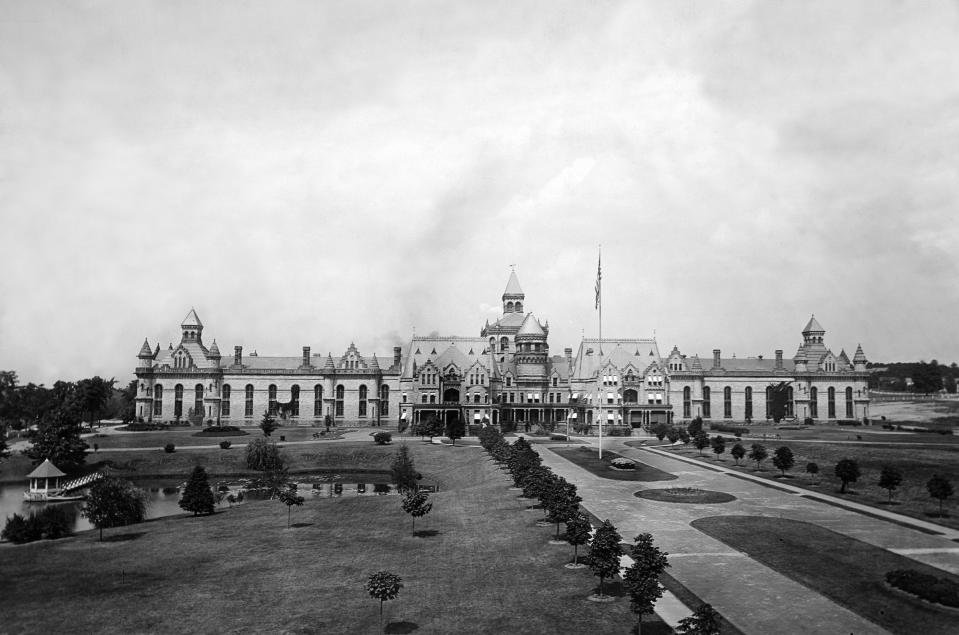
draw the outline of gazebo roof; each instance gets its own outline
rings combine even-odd
[[[49,459],[45,459],[36,469],[27,476],[27,478],[48,478],[65,476],[66,474],[57,468]]]

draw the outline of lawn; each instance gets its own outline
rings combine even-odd
[[[601,460],[596,449],[584,447],[572,448],[561,448],[556,446],[547,448],[551,451],[600,477],[614,480],[631,481],[642,481],[646,482],[672,480],[677,478],[677,476],[632,459],[635,464],[635,470],[622,470],[611,467],[611,461],[621,455],[605,450]]]
[[[787,577],[820,593],[844,607],[888,630],[900,633],[954,633],[958,614],[909,597],[886,586],[884,579],[886,572],[895,569],[913,569],[959,581],[959,577],[949,575],[938,569],[812,524],[784,519],[750,516],[723,516],[703,518],[693,521],[692,526],[736,549]]]
[[[938,501],[929,496],[926,484],[933,474],[939,474],[951,480],[955,488],[959,490],[959,444],[901,445],[871,444],[866,441],[848,444],[833,444],[801,441],[794,439],[761,441],[771,456],[763,462],[760,470],[756,472],[756,463],[744,458],[737,467],[729,452],[733,441],[727,440],[726,451],[719,460],[707,448],[701,458],[699,451],[690,446],[665,446],[661,448],[683,455],[719,463],[726,467],[777,481],[781,481],[816,492],[826,493],[850,500],[959,529],[959,495],[945,500],[943,507],[946,517],[938,518]],[[834,474],[835,465],[845,457],[858,461],[861,474],[857,482],[849,484],[846,494],[840,494],[841,482]],[[893,496],[893,506],[888,504],[888,492],[878,486],[880,472],[884,465],[895,466],[903,475],[903,482]],[[794,452],[795,466],[784,480],[772,463],[772,455],[775,449],[784,445]],[[804,471],[808,462],[816,462],[820,471],[815,483]],[[753,442],[743,440],[743,444],[748,452]]]
[[[479,449],[409,443],[417,468],[428,478],[444,484],[443,491],[432,496],[433,512],[416,522],[418,535],[411,535],[409,520],[394,497],[311,500],[293,512],[294,529],[286,529],[286,508],[278,502],[253,502],[206,517],[174,517],[105,532],[112,541],[98,544],[95,531],[59,541],[0,547],[0,595],[3,599],[5,632],[224,632],[247,633],[276,632],[380,633],[378,605],[363,589],[368,575],[382,569],[402,575],[404,586],[397,600],[387,603],[386,613],[392,632],[626,633],[634,622],[625,597],[607,605],[586,601],[598,581],[586,570],[571,571],[561,566],[572,558],[571,548],[547,544],[554,528],[534,526],[540,515],[525,511],[525,504],[508,491],[508,479]],[[669,633],[664,624],[647,622],[643,633]]]

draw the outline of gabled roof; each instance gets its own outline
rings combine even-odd
[[[462,372],[477,363],[487,369],[490,363],[488,356],[488,341],[483,338],[471,338],[454,336],[442,337],[414,337],[410,342],[409,353],[405,361],[401,379],[413,379],[418,370],[427,362],[431,361],[436,367],[445,369],[452,363]]]
[[[825,331],[821,325],[818,322],[813,315],[802,332],[803,334],[808,333],[817,332],[824,333]]]
[[[597,339],[583,339],[573,363],[572,379],[585,380],[600,374],[600,370],[610,364],[619,369],[623,369],[630,363],[637,367],[644,367],[651,361],[661,362],[661,359],[656,341],[652,339],[621,339],[603,338],[601,342]],[[641,361],[635,359],[639,354]]]
[[[27,476],[27,478],[52,478],[65,476],[66,474],[57,468],[49,459],[45,459],[36,469]]]
[[[524,295],[519,283],[518,278],[514,270],[512,270],[506,288],[504,292],[504,296],[513,295]]]
[[[199,318],[195,311],[192,307],[190,311],[184,319],[181,324],[182,327],[197,327],[201,328],[203,327],[202,323]]]

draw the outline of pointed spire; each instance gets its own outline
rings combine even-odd
[[[323,367],[324,371],[331,370],[335,370],[335,366],[332,357],[331,353],[328,353],[328,356],[325,362]]]
[[[144,358],[148,358],[146,357],[152,358],[153,354],[150,346],[147,339],[145,338],[144,342],[137,357]]]
[[[372,359],[368,368],[372,370],[378,370],[380,369],[378,361],[375,353],[374,352]]]
[[[208,353],[210,358],[217,358],[217,359],[221,357],[220,352],[216,343],[215,338],[210,348]]]
[[[504,295],[524,295],[517,277],[515,270],[511,270],[511,272]]]
[[[803,334],[810,333],[825,333],[825,331],[821,325],[818,322],[813,314],[810,319],[806,326],[802,332]]]
[[[538,320],[534,317],[532,313],[528,313],[516,334],[517,337],[524,336],[545,337],[545,333]]]
[[[191,307],[190,311],[184,319],[181,324],[182,327],[193,327],[202,328],[203,325],[198,316],[194,308]]]
[[[867,359],[862,349],[861,344],[859,344],[853,359],[853,362],[857,364],[863,364],[867,363]]]
[[[693,360],[690,368],[694,371],[702,371],[703,367],[700,359],[698,355],[694,355]]]

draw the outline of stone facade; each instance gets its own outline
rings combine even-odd
[[[494,324],[486,323],[478,336],[412,337],[405,354],[396,346],[390,359],[362,355],[352,343],[340,357],[315,355],[305,346],[300,357],[244,356],[242,346],[235,346],[232,358],[223,359],[215,340],[208,349],[203,342],[203,325],[193,309],[182,322],[180,343],[163,351],[145,340],[138,356],[136,413],[145,421],[189,420],[239,425],[258,423],[267,410],[293,423],[318,426],[329,416],[336,425],[407,425],[427,418],[528,429],[541,425],[633,426],[686,422],[699,415],[708,421],[745,422],[768,419],[768,392],[780,384],[788,391],[787,420],[861,420],[869,416],[869,397],[865,355],[859,346],[851,362],[844,350],[837,356],[823,344],[825,332],[813,316],[802,332],[803,342],[792,359],[784,359],[780,350],[771,358],[723,358],[719,349],[705,362],[697,356],[687,357],[676,347],[663,359],[655,339],[604,338],[582,340],[574,357],[572,348],[565,348],[562,356],[549,354],[549,326],[524,309],[526,299],[514,270],[502,297],[503,314]]]

